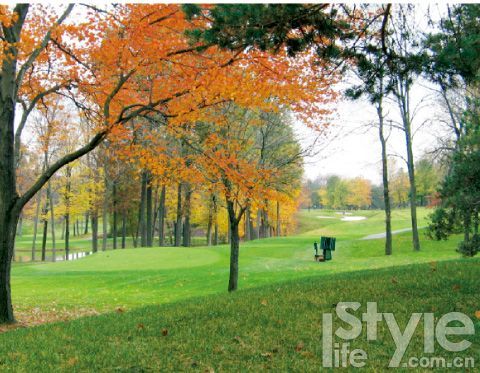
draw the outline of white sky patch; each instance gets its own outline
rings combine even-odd
[[[310,179],[335,174],[343,177],[352,178],[359,176],[366,178],[377,184],[381,183],[381,149],[378,134],[378,128],[370,125],[379,122],[373,106],[365,100],[351,101],[345,99],[337,102],[337,117],[329,131],[329,135],[319,147],[319,153],[305,160],[305,176]],[[443,125],[436,120],[442,113],[442,107],[437,96],[432,92],[433,87],[424,81],[420,81],[411,88],[412,108],[418,107],[418,112],[412,123],[413,133],[414,156],[416,160],[433,149],[437,143],[436,138],[442,131]],[[403,159],[406,157],[405,135],[403,131],[394,129],[390,134],[387,144],[387,153],[397,159],[397,166],[405,169],[406,165]],[[390,101],[385,103],[385,113],[389,113],[387,121],[391,119],[394,124],[399,125],[400,117],[394,103]],[[295,127],[303,144],[308,144],[313,135],[307,136],[301,123],[297,123]]]

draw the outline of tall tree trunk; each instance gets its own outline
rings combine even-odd
[[[219,228],[217,220],[214,225],[213,243],[214,246],[217,246],[219,242]]]
[[[44,209],[43,230],[42,243],[41,256],[41,260],[44,261],[46,260],[46,246],[48,231],[48,198],[47,198]]]
[[[10,323],[15,321],[11,299],[11,288],[10,284],[11,264],[14,248],[16,228],[21,210],[23,206],[17,206],[19,196],[16,189],[16,165],[18,160],[15,156],[15,107],[17,103],[17,60],[18,52],[17,45],[20,41],[20,35],[25,18],[28,11],[28,4],[17,4],[14,9],[18,19],[9,26],[3,25],[2,37],[8,44],[8,58],[3,58],[1,62],[0,87],[0,323]]]
[[[146,198],[146,247],[153,247],[153,197],[152,199],[153,193],[150,173],[147,175]]]
[[[230,267],[229,278],[228,291],[231,292],[237,290],[238,286],[239,262],[239,249],[240,243],[239,228],[239,224],[243,214],[244,210],[243,210],[237,215],[234,208],[234,202],[227,199],[227,209],[229,218],[230,226]]]
[[[379,137],[381,145],[382,159],[382,169],[383,191],[384,200],[385,220],[386,237],[385,246],[385,255],[392,255],[392,240],[391,217],[391,206],[389,185],[388,174],[388,164],[387,147],[386,140],[384,132],[384,127],[383,102],[381,97],[377,105],[377,113],[379,121]],[[383,95],[383,83],[381,83],[381,90]]]
[[[89,230],[90,211],[87,211],[85,214],[85,218],[84,231],[84,235],[87,235]]]
[[[168,223],[169,231],[169,241],[171,246],[175,245],[174,244],[175,224],[176,225],[174,221],[169,224]]]
[[[218,206],[215,194],[212,197],[213,206],[214,212],[214,228],[213,245],[216,246],[218,245],[219,228],[218,225]]]
[[[399,82],[397,96],[403,124],[405,136],[407,152],[407,166],[410,186],[409,201],[410,199],[411,218],[413,250],[418,252],[420,249],[420,245],[417,220],[417,196],[415,180],[414,160],[413,151],[410,107],[410,83],[407,81],[402,81],[409,78],[407,77]]]
[[[175,241],[174,245],[177,247],[180,246],[181,242],[182,232],[182,183],[178,183],[177,198],[177,214],[175,228]]]
[[[67,211],[65,215],[65,260],[69,260],[70,246],[69,242],[70,234],[70,214],[68,210]]]
[[[113,249],[116,250],[117,248],[117,219],[118,215],[117,208],[117,182],[114,180],[112,184],[112,192],[113,212],[113,224],[112,228],[113,244]]]
[[[263,219],[264,225],[263,223],[264,230],[263,237],[266,238],[270,237],[270,224],[268,210],[269,206],[268,205],[268,201],[266,201],[265,209],[263,211],[264,221]]]
[[[213,222],[214,206],[213,195],[211,195],[209,199],[208,219],[207,224],[206,240],[207,246],[211,246],[212,244],[212,232]]]
[[[406,130],[407,154],[407,164],[410,186],[410,200],[411,218],[413,245],[414,251],[420,251],[420,245],[418,229],[417,216],[417,210],[416,205],[417,201],[417,195],[415,181],[414,161],[413,154],[412,144],[411,129],[409,124],[408,126],[408,130]]]
[[[158,227],[157,222],[158,217],[159,219],[159,196],[158,187],[156,187],[153,193],[154,199],[153,206],[153,210],[152,231],[152,247],[155,240],[155,235]]]
[[[141,188],[140,204],[139,221],[140,246],[145,247],[147,243],[146,234],[147,233],[145,217],[146,205],[147,183],[147,175],[146,171],[142,171]]]
[[[51,230],[52,244],[52,261],[56,261],[56,246],[55,225],[55,221],[54,208],[52,190],[50,180],[47,185],[48,195],[50,207]]]
[[[138,247],[138,234],[136,235],[132,233],[132,237],[133,247],[136,248]]]
[[[281,226],[280,209],[280,202],[278,201],[276,201],[276,236],[279,237],[281,236]]]
[[[105,176],[104,181],[105,189],[104,194],[103,207],[102,228],[102,251],[106,251],[107,247],[108,231],[108,195],[109,183],[107,177],[108,176]]]
[[[0,323],[10,323],[15,321],[13,311],[11,300],[11,289],[10,282],[11,264],[14,248],[15,233],[18,219],[18,214],[17,216],[9,209],[3,209],[2,206],[6,206],[4,197],[5,184],[4,186],[3,184],[0,193],[3,194],[0,198],[0,276]],[[4,174],[1,170],[0,174]]]
[[[245,214],[245,230],[244,239],[245,241],[249,241],[251,239],[250,222],[251,217],[250,216],[250,207],[247,207]]]
[[[124,249],[126,248],[126,237],[127,233],[126,226],[126,210],[123,210],[122,215],[122,233],[121,248]]]
[[[160,198],[159,204],[158,221],[159,242],[159,246],[165,246],[165,219],[166,213],[165,208],[166,190],[166,186],[162,185],[161,193]]]
[[[212,232],[213,222],[211,217],[209,214],[208,220],[209,218],[207,225],[206,238],[206,242],[207,246],[211,246],[212,244]]]
[[[92,233],[92,252],[94,253],[98,252],[98,210],[96,209],[92,211],[91,219]]]
[[[70,165],[66,165],[66,174],[67,182],[66,180],[65,201],[66,212],[65,215],[65,260],[69,260],[70,248],[70,244],[69,240],[70,236],[70,215],[71,181],[71,169]]]
[[[18,217],[12,214],[12,211],[7,211],[0,209],[0,236],[1,240],[0,245],[0,323],[10,322],[14,322],[13,308],[11,302],[10,271],[11,273],[11,262],[13,254],[15,234]],[[0,200],[0,208],[3,204],[3,201]]]
[[[183,238],[183,246],[188,247],[192,246],[191,245],[191,226],[190,222],[191,206],[191,198],[192,192],[191,185],[189,184],[185,184],[185,192],[184,215]]]
[[[36,242],[38,227],[38,223],[40,214],[41,204],[42,194],[42,190],[40,190],[37,194],[37,204],[34,221],[33,232],[32,250],[31,255],[31,260],[35,262],[36,256]]]
[[[263,237],[261,237],[262,225],[261,210],[259,207],[257,210],[256,234],[256,238],[259,239]]]
[[[250,217],[250,240],[254,240],[255,238],[255,232],[254,221],[251,215]]]

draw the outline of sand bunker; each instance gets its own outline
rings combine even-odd
[[[341,219],[343,221],[357,221],[364,220],[367,218],[364,216],[346,216]]]

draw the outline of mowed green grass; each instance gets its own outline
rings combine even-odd
[[[95,311],[101,312],[172,302],[193,297],[225,292],[227,286],[229,262],[229,249],[226,244],[216,247],[131,249],[101,252],[79,260],[69,262],[16,264],[13,268],[12,284],[14,305],[21,315],[28,315],[33,308],[38,313],[80,312]],[[366,220],[343,222],[340,214],[321,210],[301,212],[299,229],[301,233],[295,236],[266,239],[242,243],[240,255],[240,269],[239,288],[250,288],[304,277],[387,267],[423,262],[451,259],[460,257],[455,251],[458,238],[442,242],[429,241],[422,235],[422,251],[417,253],[412,252],[410,232],[394,235],[394,254],[390,257],[384,256],[384,239],[360,240],[363,236],[382,232],[384,215],[381,211],[359,211],[354,214],[366,216]],[[324,263],[313,262],[313,240],[319,240],[320,235],[332,235],[337,237],[337,247],[332,261]],[[394,229],[409,227],[409,212],[405,210],[394,211]],[[421,225],[425,225],[426,210],[422,208],[419,212]],[[322,219],[317,216],[330,216],[330,219]]]
[[[132,249],[102,252],[72,262],[14,264],[12,281],[14,302],[19,316],[36,314],[38,319],[64,314],[71,319],[94,310],[102,314],[33,327],[16,329],[0,334],[0,371],[30,372],[73,371],[108,371],[131,372],[166,371],[317,371],[322,369],[322,313],[334,312],[336,304],[343,301],[357,301],[363,305],[355,314],[365,312],[366,302],[378,302],[379,312],[393,312],[403,331],[412,312],[434,312],[437,317],[452,311],[462,312],[474,319],[478,329],[480,260],[462,258],[454,251],[460,237],[441,242],[428,241],[422,233],[422,252],[412,252],[411,234],[406,232],[394,236],[394,254],[390,257],[384,256],[384,239],[362,240],[363,236],[383,232],[383,213],[379,211],[361,211],[354,214],[366,216],[366,220],[345,222],[333,211],[302,211],[299,217],[299,235],[242,243],[240,261],[240,290],[232,294],[226,293],[229,251],[227,245],[217,247]],[[384,323],[379,326],[378,341],[367,343],[364,329],[362,336],[351,342],[351,348],[363,348],[368,354],[368,371],[384,371],[395,349],[391,336]],[[337,249],[331,262],[314,263],[312,244],[322,235],[337,236]],[[465,352],[452,355],[436,346],[439,355],[451,360],[454,356],[479,357],[479,332],[470,339],[474,345]],[[423,324],[419,324],[406,356],[422,356]],[[394,211],[394,229],[406,228],[410,225],[408,210]],[[420,209],[420,225],[425,225],[427,210]],[[335,328],[343,324],[334,316]]]
[[[478,360],[480,353],[480,322],[474,314],[478,309],[480,261],[475,259],[459,259],[431,264],[420,264],[374,270],[362,270],[279,282],[252,289],[240,290],[233,294],[220,294],[197,297],[169,304],[136,308],[130,311],[111,313],[24,329],[17,329],[0,335],[0,370],[20,372],[86,371],[130,372],[182,371],[209,372],[251,371],[256,372],[265,370],[280,371],[313,372],[322,370],[322,313],[334,313],[337,302],[356,301],[363,305],[354,313],[358,318],[365,311],[367,302],[378,302],[378,312],[392,312],[403,332],[412,313],[435,313],[437,322],[441,315],[454,311],[464,313],[474,320],[477,333],[473,336],[452,336],[452,342],[467,338],[473,345],[462,353],[447,353],[436,343],[434,354],[423,354],[423,318],[417,328],[404,357],[440,356],[450,361],[455,357],[473,357]],[[366,370],[384,372],[396,348],[384,321],[380,322],[377,341],[366,342],[366,327],[357,339],[350,341],[350,349],[361,348],[367,352]],[[349,327],[334,315],[334,328]],[[472,372],[476,369],[464,369]]]

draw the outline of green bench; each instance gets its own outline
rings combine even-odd
[[[332,258],[332,251],[335,251],[336,238],[332,237],[323,237],[322,235],[320,242],[320,248],[322,251],[322,255],[318,254],[318,243],[314,241],[314,247],[315,253],[314,257],[315,261],[321,262],[331,260]]]

